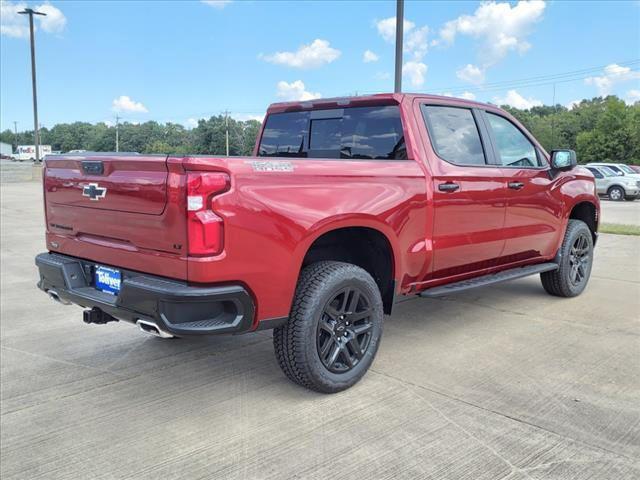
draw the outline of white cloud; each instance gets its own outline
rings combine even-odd
[[[427,39],[429,31],[427,26],[417,28],[414,22],[405,19],[403,24],[404,48],[405,53],[413,57],[413,61],[417,62],[421,61],[427,52],[429,43]],[[396,17],[390,17],[382,20],[376,21],[375,26],[380,36],[386,41],[393,44],[395,41]]]
[[[363,62],[366,63],[376,62],[379,60],[379,56],[375,53],[370,50],[366,50],[363,54]]]
[[[494,97],[494,102],[499,105],[508,105],[518,109],[527,110],[533,107],[538,106],[542,106],[543,104],[541,101],[533,98],[526,98],[521,95],[515,90],[509,90],[506,96],[502,97]]]
[[[463,93],[454,95],[453,93],[449,92],[442,93],[441,95],[450,97],[466,99],[467,100],[475,100],[476,96],[472,93],[467,91],[463,92]]]
[[[409,61],[404,64],[402,68],[402,72],[403,76],[407,76],[409,78],[410,82],[413,87],[419,87],[423,85],[425,81],[425,76],[428,69],[427,65],[421,62]]]
[[[3,0],[0,3],[0,34],[16,38],[29,38],[29,29],[28,16],[17,13],[27,8],[27,4],[21,2],[17,3]],[[39,27],[44,31],[48,33],[61,33],[66,26],[67,20],[61,10],[48,3],[33,7],[35,10],[46,14],[46,16],[34,16],[36,29]]]
[[[574,100],[573,100],[567,103],[565,106],[567,109],[571,110],[580,104],[582,100],[578,99]]]
[[[27,19],[22,15],[17,13],[27,7],[25,3],[15,3],[4,0],[0,2],[0,34],[16,38],[27,38],[29,34],[29,31]]]
[[[239,121],[256,120],[260,122],[264,120],[265,113],[231,113],[231,116],[235,119]]]
[[[460,79],[469,83],[476,84],[480,84],[484,82],[485,74],[484,70],[476,66],[471,64],[467,64],[466,66],[456,71],[456,76]]]
[[[194,128],[198,126],[198,119],[194,118],[189,118],[184,122],[184,126],[189,129],[190,129]]]
[[[228,4],[232,3],[232,0],[201,0],[201,2],[212,7],[217,9],[221,9],[225,8]]]
[[[46,16],[39,16],[37,17],[40,23],[42,30],[48,33],[61,33],[66,27],[67,20],[62,11],[50,4],[46,3],[36,8],[35,10],[46,14]]]
[[[395,43],[396,27],[396,20],[395,16],[380,20],[375,23],[378,32],[384,40],[390,43]],[[405,36],[409,32],[415,27],[414,23],[410,21],[405,19],[403,23],[403,31]]]
[[[483,2],[472,15],[462,15],[455,19],[446,23],[440,32],[440,37],[443,43],[450,44],[454,42],[457,35],[467,35],[480,40],[479,56],[483,69],[493,65],[501,60],[511,51],[516,51],[521,54],[528,50],[531,45],[526,41],[526,37],[532,32],[534,24],[541,20],[546,4],[541,0],[522,0],[513,6],[507,2],[500,3],[493,1]]]
[[[640,101],[640,90],[632,89],[627,92],[625,101],[628,105],[632,105],[639,101]]]
[[[427,40],[429,29],[427,26],[423,26],[408,33],[405,37],[404,50],[409,54],[413,56],[416,61],[422,60],[428,49],[428,40]]]
[[[123,112],[144,113],[148,112],[147,108],[140,102],[136,102],[132,100],[129,96],[123,95],[113,100],[112,105],[112,110],[119,112]]]
[[[585,79],[585,84],[595,86],[598,90],[599,94],[603,96],[608,95],[611,91],[614,85],[640,79],[640,72],[636,71],[632,71],[630,67],[625,67],[615,64],[610,64],[605,67],[602,76],[589,77]]]
[[[301,45],[296,52],[279,52],[269,55],[259,55],[259,57],[270,63],[285,65],[290,67],[306,69],[317,68],[325,64],[331,63],[341,55],[341,51],[331,47],[328,41],[320,39],[315,39],[310,45]]]
[[[290,83],[283,81],[278,82],[276,95],[280,98],[286,101],[303,101],[321,98],[321,94],[307,91],[304,84],[301,80],[297,80]]]

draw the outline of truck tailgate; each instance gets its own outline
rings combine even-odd
[[[187,242],[185,178],[181,163],[168,161],[166,156],[142,155],[89,155],[85,156],[48,156],[45,163],[44,175],[45,211],[47,226],[48,248],[52,250],[108,264],[176,278],[186,278],[186,264],[184,260]]]

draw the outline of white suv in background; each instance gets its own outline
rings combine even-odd
[[[640,194],[640,175],[635,174],[631,175],[622,175],[608,164],[589,164],[585,166],[595,177],[596,188],[598,195],[607,195],[610,200],[617,201],[627,200],[632,201],[636,199]]]

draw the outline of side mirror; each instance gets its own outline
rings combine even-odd
[[[567,149],[552,150],[551,155],[551,167],[556,170],[570,170],[577,165],[577,159],[575,151]]]

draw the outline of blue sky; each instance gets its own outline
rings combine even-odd
[[[70,121],[114,121],[116,114],[129,121],[171,121],[191,125],[195,120],[228,110],[239,119],[261,116],[268,104],[276,101],[389,91],[393,90],[393,41],[395,1],[294,2],[244,1],[222,2],[137,2],[111,1],[9,2],[2,0],[0,129],[12,128],[15,119],[19,130],[32,128],[32,112],[27,19],[14,13],[26,5],[46,11],[49,17],[37,23],[36,39],[40,122],[47,126]],[[406,2],[404,90],[454,95],[523,107],[552,102],[555,88],[555,100],[562,104],[611,92],[630,102],[640,99],[640,1],[611,2]]]

